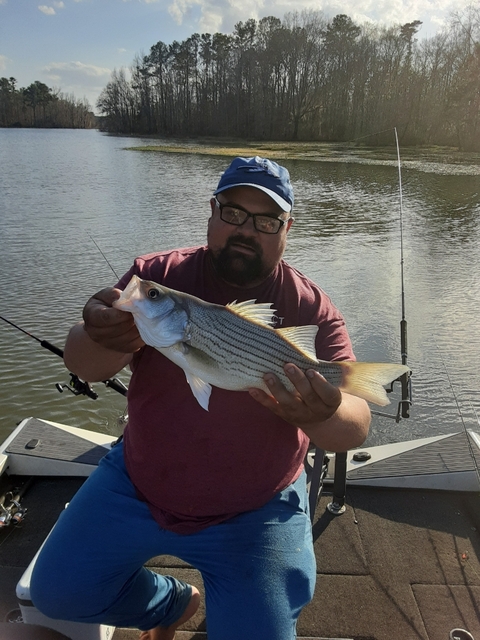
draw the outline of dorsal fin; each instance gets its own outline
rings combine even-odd
[[[257,304],[255,300],[248,300],[243,302],[238,303],[235,301],[225,306],[238,315],[250,321],[265,325],[269,327],[274,327],[274,318],[275,310],[271,308],[273,303],[259,303]]]
[[[311,359],[317,360],[315,345],[315,340],[318,329],[318,325],[306,325],[304,326],[290,327],[275,329],[275,331],[296,348],[300,350],[305,356]]]

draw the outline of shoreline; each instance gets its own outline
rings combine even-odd
[[[363,146],[350,143],[298,142],[274,142],[216,141],[209,139],[204,141],[198,140],[178,140],[178,142],[162,141],[156,144],[128,147],[128,150],[151,152],[225,156],[233,157],[258,155],[276,160],[292,160],[369,163],[391,165],[397,165],[397,151],[395,145],[377,147]],[[463,152],[453,147],[439,146],[420,147],[400,147],[401,162],[407,165],[411,163],[433,163],[437,165],[452,165],[477,167],[480,173],[480,152]]]

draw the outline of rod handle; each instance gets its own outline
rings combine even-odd
[[[125,396],[127,395],[127,387],[120,381],[114,378],[113,379],[109,379],[104,381],[104,384],[108,387],[113,389],[119,393]]]
[[[62,358],[63,358],[63,350],[62,350],[49,342],[45,340],[40,340],[40,345],[55,354]]]

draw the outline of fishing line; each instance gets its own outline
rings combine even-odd
[[[392,129],[393,128],[388,128],[388,129],[377,131],[370,134],[365,134],[367,135],[357,137],[345,143],[347,145],[351,144],[351,142],[354,142],[382,134],[383,133],[391,133]],[[395,132],[396,135],[396,128],[394,128]]]
[[[437,350],[447,377],[449,385],[452,391],[458,413],[460,417],[465,434],[470,455],[472,459],[478,482],[480,487],[480,470],[478,465],[470,436],[463,415],[458,398],[454,388],[453,383],[444,359],[438,345],[435,340]],[[478,416],[472,403],[471,405],[473,410],[479,424]]]
[[[476,419],[479,426],[480,428],[480,419],[477,413],[476,409],[470,399],[470,403],[471,407]]]
[[[97,243],[93,237],[89,234],[89,236],[92,241],[105,260],[112,271],[116,277],[118,281],[120,280],[119,276],[118,276],[113,267],[102,250]]]

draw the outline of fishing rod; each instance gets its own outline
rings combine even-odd
[[[94,400],[98,398],[98,394],[92,388],[89,382],[83,381],[75,374],[69,372],[70,378],[70,382],[67,384],[56,383],[56,387],[59,392],[63,392],[64,388],[76,395],[84,395]],[[21,332],[35,340],[44,348],[63,359],[64,351],[47,341],[41,339],[17,325],[0,314],[0,319]],[[101,381],[108,387],[125,396],[127,395],[127,387],[119,380],[115,378]]]
[[[399,187],[400,225],[400,267],[401,289],[401,313],[400,330],[401,356],[402,364],[407,365],[407,327],[405,297],[404,266],[403,214],[403,195],[400,150],[397,128],[393,128],[396,146]],[[372,410],[374,414],[395,419],[397,423],[403,418],[410,418],[410,407],[412,403],[411,373],[407,372],[395,381],[392,382],[387,392],[392,392],[394,383],[398,380],[401,385],[401,399],[398,403],[397,408],[396,416],[383,412]],[[383,133],[391,130],[386,130],[378,133]]]
[[[400,150],[396,126],[394,129],[396,145],[399,182],[400,214],[400,249],[401,257],[400,261],[401,269],[401,301],[402,317],[400,323],[401,353],[402,364],[407,365],[407,324],[405,308],[404,259],[403,224],[403,197]],[[400,378],[402,393],[402,399],[399,405],[399,410],[401,408],[401,416],[407,419],[410,415],[410,407],[412,403],[411,382],[411,378],[409,373],[405,373]]]

